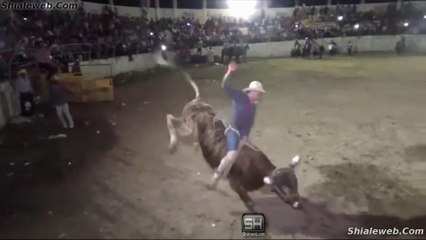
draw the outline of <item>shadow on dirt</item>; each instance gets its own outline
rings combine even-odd
[[[279,234],[302,234],[310,237],[330,239],[331,238],[369,238],[384,238],[377,235],[373,236],[351,236],[347,234],[349,227],[380,228],[389,228],[393,229],[395,227],[401,230],[405,227],[415,228],[419,228],[423,229],[426,223],[426,215],[419,216],[406,219],[392,216],[374,215],[367,213],[354,214],[336,213],[331,210],[324,204],[318,203],[305,199],[303,201],[303,207],[301,211],[294,210],[290,207],[285,205],[275,197],[256,199],[257,206],[266,216],[268,232]],[[406,238],[410,236],[403,236]]]
[[[423,229],[426,224],[426,196],[418,190],[411,187],[396,176],[388,171],[371,164],[356,164],[347,163],[338,165],[326,165],[319,168],[326,178],[324,182],[314,185],[308,189],[310,199],[303,199],[303,210],[297,211],[284,204],[275,197],[255,199],[258,209],[266,215],[270,232],[281,234],[301,234],[312,237],[329,238],[384,238],[378,235],[370,236],[351,236],[347,234],[349,227],[378,228],[397,228],[401,230],[406,227]],[[403,236],[409,238],[414,236]]]
[[[60,184],[69,177],[77,173],[89,164],[94,164],[100,159],[94,156],[101,156],[115,144],[116,138],[113,128],[109,122],[107,117],[94,106],[88,105],[72,105],[71,112],[75,117],[75,129],[63,129],[59,124],[56,115],[53,111],[43,109],[43,117],[39,111],[32,119],[32,123],[9,125],[0,132],[0,154],[1,158],[0,165],[0,194],[1,198],[0,205],[0,218],[11,216],[16,212],[23,212],[30,211],[32,205],[37,204],[32,202],[33,189],[50,185]],[[49,139],[49,135],[66,134],[68,138]],[[87,119],[88,114],[78,114],[78,112],[89,112],[92,117]],[[99,128],[99,134],[96,133]]]
[[[406,159],[407,162],[422,162],[426,161],[426,145],[422,144],[420,145],[415,145],[413,146],[407,147],[405,151]]]

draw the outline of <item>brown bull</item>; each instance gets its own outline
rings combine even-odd
[[[268,184],[277,195],[286,203],[298,209],[301,206],[298,192],[298,181],[293,168],[299,163],[300,159],[296,156],[292,161],[288,167],[280,168],[275,167],[262,151],[257,151],[250,147],[245,145],[242,148],[236,161],[227,177],[231,187],[239,196],[249,210],[254,211],[254,204],[248,193],[259,189]],[[194,89],[196,94],[195,98],[184,106],[181,117],[177,118],[170,114],[167,114],[167,125],[170,136],[169,150],[172,152],[176,151],[179,137],[192,137],[197,145],[201,148],[203,156],[211,168],[214,169],[218,167],[222,158],[226,155],[226,141],[224,133],[225,127],[222,121],[216,118],[216,113],[212,106],[202,101],[199,94],[199,90],[195,82],[184,72],[185,78],[191,85]]]

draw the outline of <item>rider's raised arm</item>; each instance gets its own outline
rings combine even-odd
[[[224,88],[226,83],[228,83],[228,82],[230,78],[231,72],[228,70],[224,76],[221,84],[221,87]]]
[[[235,101],[238,102],[242,102],[246,101],[247,97],[247,95],[242,91],[238,89],[236,89],[230,85],[229,81],[231,73],[231,70],[228,69],[227,73],[225,74],[221,85],[223,89],[224,87],[225,92]]]

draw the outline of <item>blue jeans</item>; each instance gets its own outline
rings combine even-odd
[[[228,127],[225,131],[226,140],[227,146],[227,150],[228,152],[232,151],[236,151],[239,149],[240,139],[240,134],[238,130],[230,126],[228,126]]]

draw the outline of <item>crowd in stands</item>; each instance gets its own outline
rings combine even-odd
[[[43,44],[50,46],[52,56],[66,64],[78,55],[85,58],[106,58],[114,56],[128,56],[132,61],[132,54],[151,52],[161,44],[165,44],[170,49],[185,49],[212,46],[220,46],[227,42],[236,42],[253,43],[269,41],[278,41],[295,39],[333,37],[345,35],[384,34],[395,34],[408,30],[407,26],[400,26],[401,21],[410,21],[410,27],[415,25],[415,19],[423,19],[423,13],[417,10],[409,3],[405,3],[397,11],[396,4],[390,4],[384,13],[366,12],[359,12],[356,5],[337,6],[332,8],[324,7],[319,8],[302,6],[294,9],[293,16],[284,16],[266,17],[264,12],[249,20],[235,19],[228,17],[211,17],[203,24],[192,18],[162,18],[158,20],[149,20],[145,17],[135,18],[119,16],[116,8],[112,10],[109,6],[105,6],[101,14],[94,14],[86,12],[82,3],[78,11],[71,12],[63,11],[38,11],[27,13],[23,16],[16,13],[3,23],[6,39],[4,48],[13,48],[17,54],[17,59],[24,61],[31,56],[31,50],[40,49]]]

